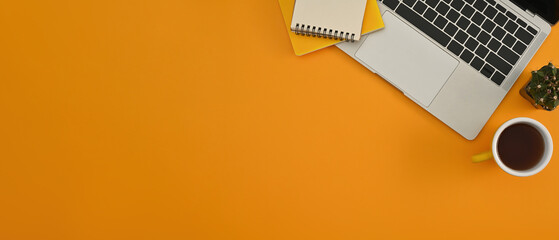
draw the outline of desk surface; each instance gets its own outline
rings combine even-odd
[[[0,125],[0,239],[409,239],[469,239],[492,236],[496,239],[521,239],[532,236],[555,238],[559,236],[559,155],[557,151],[547,168],[535,177],[523,178],[508,176],[492,162],[471,164],[470,155],[489,149],[493,132],[506,120],[521,116],[531,117],[544,123],[556,139],[554,149],[559,149],[559,110],[551,113],[535,109],[517,93],[529,77],[529,72],[553,60],[559,61],[559,28],[554,30],[475,141],[467,141],[406,98],[398,91],[334,47],[300,57],[293,54],[277,1],[175,1],[4,1],[0,8],[0,108],[2,112]]]

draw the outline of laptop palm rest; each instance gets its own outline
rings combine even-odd
[[[388,11],[382,16],[386,27],[382,30],[369,35],[354,55],[385,79],[410,96],[425,106],[429,106],[432,101],[449,78],[454,70],[458,66],[459,61],[441,49],[435,44],[392,14]]]

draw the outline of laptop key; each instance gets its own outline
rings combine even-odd
[[[470,37],[466,42],[465,45],[465,47],[472,51],[474,51],[477,47],[479,44],[479,42],[473,38]]]
[[[455,0],[450,4],[451,6],[451,7],[459,11],[460,11],[465,4],[462,0]]]
[[[476,69],[478,71],[480,71],[483,66],[485,62],[483,60],[476,56],[473,60],[470,65]]]
[[[517,19],[516,15],[509,11],[507,11],[506,13],[506,17],[507,16],[514,21]]]
[[[464,0],[471,5],[472,4],[476,1],[474,0]]]
[[[489,52],[489,49],[485,47],[482,45],[480,45],[475,52],[476,54],[477,55],[482,58],[485,58]]]
[[[502,40],[503,38],[506,34],[505,30],[504,30],[500,27],[496,27],[492,33],[492,36],[499,40]]]
[[[398,6],[399,2],[398,0],[384,0],[384,3],[385,5],[393,10]]]
[[[446,25],[448,22],[449,21],[445,19],[445,18],[440,15],[439,15],[435,21],[434,23],[438,28],[443,29]]]
[[[534,36],[532,35],[527,31],[521,28],[520,29],[519,28],[515,34],[516,37],[526,44],[528,44],[533,40]]]
[[[485,16],[491,19],[492,19],[496,16],[494,15],[497,14],[497,10],[494,8],[490,6],[486,8],[486,9],[483,13]]]
[[[514,45],[513,49],[517,54],[522,55],[527,48],[527,45],[525,45],[521,42],[519,41]]]
[[[515,33],[515,32],[518,28],[518,24],[514,23],[516,22],[510,21],[504,26],[505,30],[506,30],[512,34]]]
[[[490,44],[486,45],[494,52],[497,52],[502,45],[501,43],[494,38],[488,43]]]
[[[516,20],[517,23],[524,28],[527,27],[527,23],[522,20],[520,18]]]
[[[485,64],[482,68],[480,72],[485,76],[488,78],[490,78],[493,74],[495,72],[495,68],[494,68],[488,64]]]
[[[503,42],[506,46],[511,47],[515,44],[516,40],[514,37],[509,34],[507,34],[503,40]]]
[[[447,46],[450,41],[450,37],[430,23],[421,16],[414,12],[408,7],[404,5],[400,5],[396,10],[396,13],[403,17],[405,19],[433,39],[443,46]]]
[[[498,13],[494,20],[497,25],[502,26],[504,26],[508,20],[508,18],[504,15],[502,13]]]
[[[460,58],[466,62],[467,63],[468,63],[473,59],[474,55],[474,54],[467,49],[465,49],[460,56]]]
[[[415,3],[417,0],[404,0],[403,2],[410,7],[412,7]]]
[[[476,12],[472,18],[472,21],[478,25],[481,25],[484,21],[487,18],[481,14],[482,13]]]
[[[494,5],[497,3],[493,0],[486,0],[486,3],[487,1],[490,5]]]
[[[504,60],[492,52],[490,52],[486,58],[485,60],[500,71],[506,75],[508,75],[512,69],[512,65],[509,64]]]
[[[464,47],[457,42],[455,41],[453,41],[449,44],[448,49],[449,50],[457,56],[460,56],[460,53],[463,51]]]
[[[511,64],[514,65],[516,64],[520,57],[519,55],[513,52],[513,51],[506,47],[502,47],[498,52],[497,54]]]
[[[455,40],[461,43],[463,43],[467,40],[468,36],[464,31],[460,30],[459,30],[455,37]]]
[[[413,9],[417,11],[419,14],[423,14],[427,8],[427,5],[420,1],[416,3]]]
[[[433,10],[432,9],[428,9],[423,16],[430,21],[432,21],[437,17],[437,13]]]
[[[456,22],[459,18],[460,17],[460,13],[459,13],[453,9],[451,9],[447,14],[446,16],[451,22],[456,23]]]
[[[450,8],[446,3],[442,2],[441,1],[437,7],[436,6],[436,11],[442,15],[446,15],[447,13],[450,9]]]
[[[465,16],[469,18],[471,18],[475,11],[475,9],[468,5],[465,5],[461,11],[461,13]]]
[[[483,31],[481,31],[477,38],[478,41],[483,44],[487,44],[491,38],[491,37],[487,32]]]
[[[470,21],[463,16],[458,20],[457,24],[462,30],[466,30],[470,24]]]
[[[454,35],[458,30],[458,26],[457,28],[454,24],[450,23],[445,27],[444,31],[449,35],[451,36],[455,36]]]
[[[538,34],[537,33],[537,30],[530,26],[529,27],[528,25],[527,30],[534,35]]]
[[[500,84],[504,81],[505,77],[504,75],[499,72],[495,72],[493,76],[494,77],[490,77],[492,78],[490,79],[498,85],[502,85]]]
[[[431,8],[435,8],[437,5],[439,1],[437,0],[426,0],[427,6],[428,4]]]
[[[479,33],[481,29],[475,25],[473,24],[468,28],[467,33],[473,37],[476,37]]]
[[[506,9],[501,5],[500,4],[496,4],[496,9],[503,13],[507,12],[506,11]]]
[[[484,11],[484,10],[487,5],[487,3],[483,0],[477,0],[474,4],[473,6],[479,11],[481,12]]]
[[[483,24],[482,27],[485,31],[490,32],[492,32],[496,25],[491,21],[486,20]]]

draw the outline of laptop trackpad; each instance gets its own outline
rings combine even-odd
[[[380,75],[410,96],[418,101],[428,107],[433,100],[459,63],[460,62],[441,49],[434,43],[429,40],[400,20],[391,13],[387,11],[383,16],[385,28],[368,36],[355,55],[357,57]]]

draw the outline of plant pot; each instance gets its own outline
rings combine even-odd
[[[552,111],[554,109],[548,110],[549,109],[544,109],[541,105],[537,104],[535,99],[533,98],[529,92],[528,93],[527,87],[532,80],[530,79],[520,90],[520,95],[530,102],[530,104],[536,108],[536,109],[540,109],[548,111]]]

